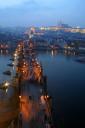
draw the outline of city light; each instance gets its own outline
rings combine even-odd
[[[15,52],[14,57],[17,57],[17,54]]]
[[[7,80],[4,84],[5,87],[8,87],[10,84]]]

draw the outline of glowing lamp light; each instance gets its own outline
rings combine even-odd
[[[10,84],[8,81],[5,81],[2,85],[2,89],[5,90],[6,94],[8,92],[8,88]]]
[[[9,82],[5,82],[4,86],[7,87],[8,87],[10,83]]]
[[[19,96],[19,99],[21,99],[21,96]]]
[[[17,54],[15,52],[14,56],[17,57]]]
[[[48,94],[47,97],[48,98],[49,98]]]
[[[45,98],[46,101],[49,97],[48,95],[47,95],[43,97]]]

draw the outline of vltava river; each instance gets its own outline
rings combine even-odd
[[[42,64],[45,75],[47,75],[47,80],[48,90],[49,94],[53,97],[53,105],[54,119],[56,123],[56,127],[59,128],[67,128],[71,127],[71,128],[75,127],[75,128],[80,125],[82,128],[82,126],[85,121],[85,64],[77,62],[76,60],[79,56],[69,54],[67,55],[63,53],[59,53],[55,52],[56,53],[46,52],[41,52],[39,53],[38,54],[38,58]],[[2,72],[10,68],[6,65],[9,63],[10,55],[0,55],[0,84],[3,80],[10,79],[10,77],[8,76],[2,75]]]
[[[44,71],[48,78],[48,89],[50,94],[52,95],[53,99],[53,103],[54,113],[55,117],[54,117],[57,127],[58,128],[77,128],[77,126],[81,126],[80,127],[84,124],[85,120],[85,65],[84,63],[80,63],[75,60],[79,58],[79,56],[77,56],[69,54],[68,55],[60,53],[55,53],[51,52],[53,53],[40,53],[39,56],[40,61],[42,62]]]

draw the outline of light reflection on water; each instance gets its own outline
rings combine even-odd
[[[44,72],[47,75],[48,79],[48,91],[49,91],[53,98],[53,104],[55,119],[57,123],[57,127],[59,128],[64,127],[66,128],[68,125],[69,123],[72,127],[73,123],[75,125],[79,125],[85,118],[85,110],[84,112],[85,106],[84,102],[85,96],[85,76],[84,78],[85,70],[85,65],[81,63],[79,63],[75,60],[79,57],[75,53],[64,51],[64,53],[59,53],[56,51],[52,51],[51,53],[49,52],[40,52],[38,55],[39,60],[41,61],[43,66]],[[10,77],[8,76],[2,75],[2,72],[8,68],[11,68],[6,66],[9,63],[10,55],[6,56],[5,55],[1,55],[0,58],[0,83],[5,79],[10,79]],[[22,109],[22,110],[24,114],[24,118],[26,118],[27,119],[29,117],[29,113],[26,113],[26,112],[28,108],[28,101],[27,104],[23,104]],[[29,111],[31,108],[30,106]]]

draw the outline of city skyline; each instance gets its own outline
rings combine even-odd
[[[64,23],[71,24],[69,25],[74,26],[85,27],[84,21],[85,23],[85,19],[83,15],[83,14],[85,10],[84,7],[85,1],[83,0],[82,1],[81,3],[81,0],[70,0],[72,1],[66,0],[32,0],[4,0],[0,0],[0,26],[44,26],[53,26],[57,25],[58,21],[60,21]]]

